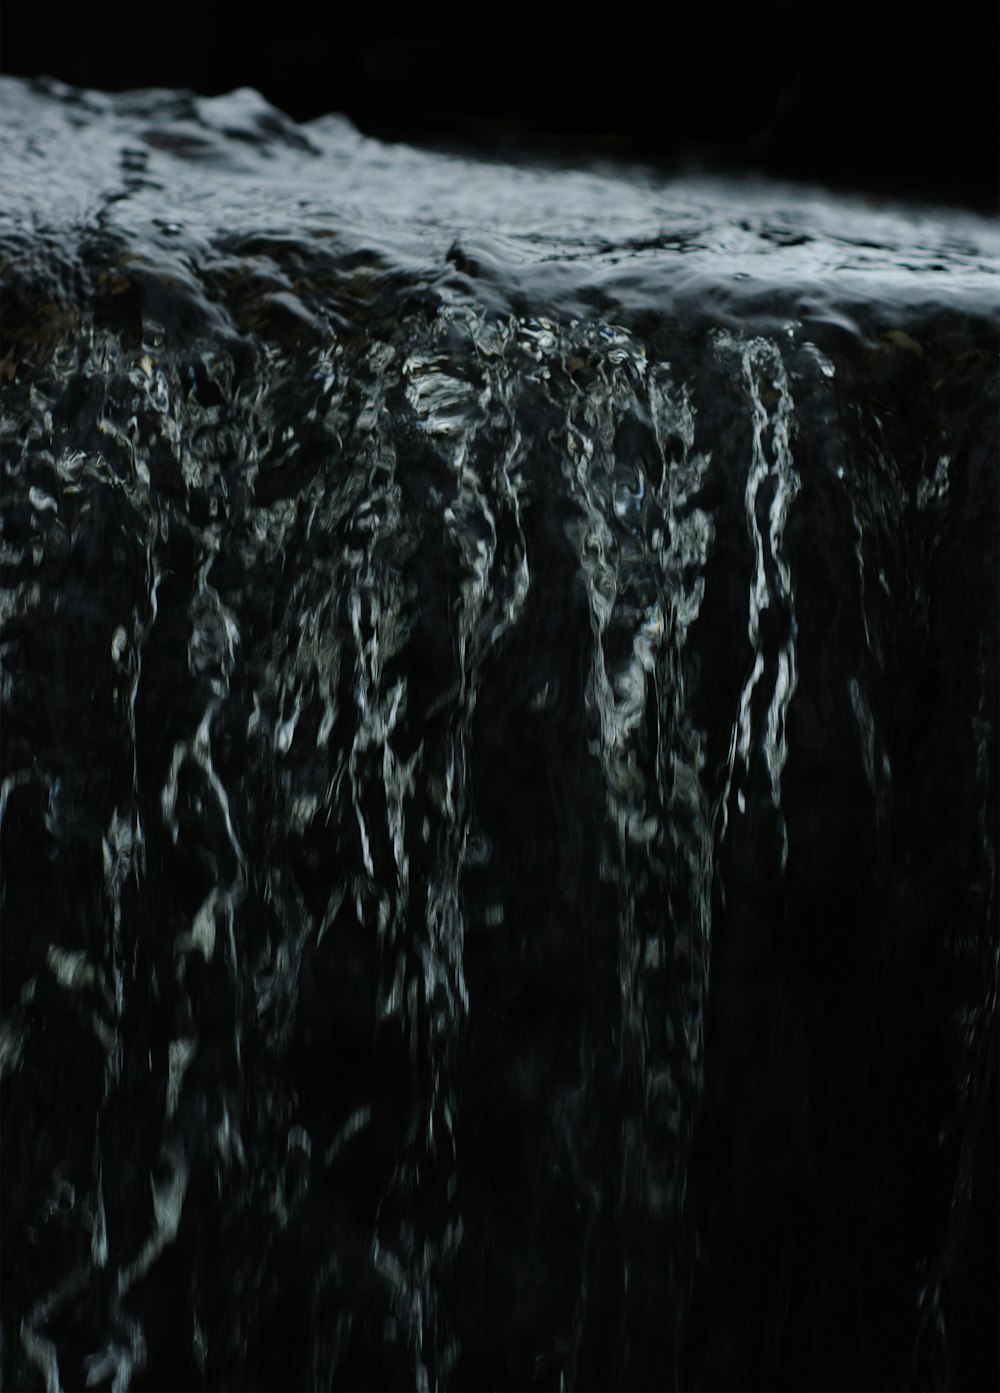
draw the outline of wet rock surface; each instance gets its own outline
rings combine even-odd
[[[892,211],[783,187],[506,168],[380,145],[333,117],[298,127],[248,90],[213,100],[166,92],[107,95],[4,82],[3,587],[2,1368],[8,1387],[968,1387],[997,1381],[997,231],[975,215]]]

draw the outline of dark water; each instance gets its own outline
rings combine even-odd
[[[998,229],[972,214],[891,209],[777,186],[511,168],[378,145],[332,117],[298,128],[247,90],[212,100],[165,92],[113,96],[3,83],[3,461],[2,1378],[8,1388],[975,1387],[997,1382]]]

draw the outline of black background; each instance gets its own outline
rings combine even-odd
[[[957,203],[989,212],[998,204],[998,8],[992,3],[923,4],[509,3],[336,3],[234,4],[213,0],[185,3],[4,0],[0,57],[4,72],[52,77],[89,87],[184,86],[208,95],[250,84],[298,121],[340,110],[368,134],[506,156],[533,153],[552,159],[619,158],[649,162],[663,169],[751,170],[895,197]]]

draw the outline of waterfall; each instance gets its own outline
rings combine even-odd
[[[996,354],[1000,233],[973,213],[885,208],[788,185],[509,166],[379,144],[333,116],[298,127],[248,89],[213,99],[162,91],[110,95],[5,78],[2,417],[3,1286],[1,1376],[13,1388],[964,1386],[976,1323],[995,1321],[996,1253],[981,1237],[996,1201],[998,546]]]

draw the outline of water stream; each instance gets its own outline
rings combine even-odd
[[[3,80],[2,618],[2,1382],[16,1388],[967,1386],[996,1310],[996,1189],[998,553],[997,343],[1000,231],[962,211],[898,208],[765,183],[506,166],[375,143],[335,116],[297,127],[255,94],[104,93]]]

